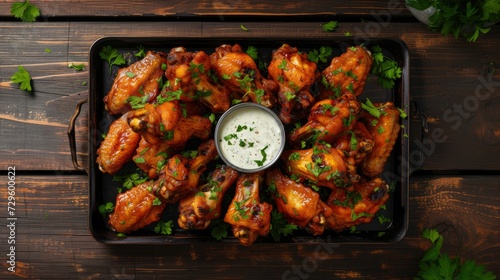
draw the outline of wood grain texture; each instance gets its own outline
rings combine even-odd
[[[409,159],[413,166],[423,157],[423,170],[498,170],[500,154],[500,109],[500,71],[492,71],[500,62],[494,46],[500,44],[500,32],[492,32],[476,43],[472,44],[430,32],[425,26],[417,23],[391,23],[389,27],[375,21],[371,23],[342,23],[336,32],[323,32],[318,22],[291,23],[287,22],[73,22],[36,23],[32,24],[0,22],[0,33],[5,47],[0,54],[0,109],[0,150],[2,154],[1,170],[8,164],[15,164],[24,170],[72,170],[66,133],[67,125],[77,102],[88,95],[88,52],[94,41],[105,36],[160,37],[164,36],[258,38],[342,38],[345,31],[349,31],[358,43],[368,42],[374,38],[400,38],[407,43],[410,54],[411,98],[419,104],[420,112],[429,125],[429,133],[422,139],[419,119],[414,117],[410,138],[413,148]],[[9,80],[19,65],[24,65],[33,77],[34,94],[29,94],[21,91]],[[85,108],[77,122],[78,152],[84,165],[87,158],[86,113]],[[83,63],[87,66],[80,72],[67,67],[69,63]],[[243,23],[249,30],[245,32],[239,27]],[[50,53],[45,52],[46,48],[51,49]]]
[[[372,1],[368,0],[352,2],[340,1],[286,1],[282,0],[274,1],[225,0],[209,1],[186,0],[182,1],[123,1],[109,6],[109,1],[97,0],[88,0],[82,1],[72,0],[66,1],[61,6],[60,1],[48,0],[30,1],[41,10],[41,21],[59,17],[82,17],[86,18],[93,17],[142,17],[155,18],[168,16],[173,18],[178,17],[213,17],[226,20],[232,17],[245,17],[296,16],[315,16],[332,17],[355,16],[360,17],[369,16],[376,11],[387,9],[388,6],[393,7],[399,11],[400,16],[411,17],[409,13],[404,6],[404,1],[398,0],[385,1],[379,0]],[[13,18],[10,14],[10,9],[15,0],[0,1],[0,17]]]
[[[235,243],[152,246],[107,246],[96,242],[91,236],[87,227],[88,188],[87,177],[82,175],[66,175],[62,173],[48,176],[17,175],[16,180],[17,213],[16,230],[16,249],[17,271],[14,276],[5,269],[0,269],[0,279],[34,278],[71,279],[202,279],[210,272],[210,279],[293,279],[308,276],[312,279],[350,278],[363,279],[411,279],[418,272],[418,264],[429,244],[419,236],[422,229],[437,226],[443,233],[445,239],[444,250],[453,256],[460,249],[461,258],[475,260],[496,274],[500,275],[500,199],[498,192],[500,177],[496,176],[418,176],[412,177],[410,187],[410,226],[404,239],[394,244],[317,244],[311,245],[289,244],[255,244],[248,248]],[[3,241],[0,245],[0,252],[7,252],[7,244]],[[7,228],[3,225],[0,229],[0,234],[5,236]],[[4,210],[0,214],[0,220],[6,220],[6,214]],[[2,191],[2,201],[6,201],[6,193]]]

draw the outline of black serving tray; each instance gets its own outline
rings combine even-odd
[[[354,40],[347,37],[339,38],[305,39],[237,38],[120,38],[108,37],[97,40],[90,49],[89,58],[90,80],[89,111],[89,225],[91,233],[97,241],[109,244],[161,244],[218,243],[238,243],[229,230],[228,237],[219,241],[212,237],[209,230],[201,231],[192,231],[175,228],[173,234],[165,236],[154,233],[154,224],[124,237],[119,237],[107,224],[107,218],[98,212],[99,205],[109,202],[115,202],[119,183],[112,180],[112,176],[101,173],[96,162],[96,153],[102,139],[101,135],[107,131],[110,124],[116,117],[110,115],[104,110],[103,97],[108,93],[119,67],[113,67],[111,74],[107,62],[100,58],[99,53],[107,45],[119,50],[130,63],[136,61],[134,55],[140,46],[147,51],[151,50],[169,52],[171,48],[182,46],[191,51],[203,50],[208,54],[214,53],[215,48],[223,44],[240,44],[245,51],[248,46],[256,47],[259,52],[259,58],[265,61],[269,59],[273,50],[286,43],[305,52],[325,46],[333,48],[333,53],[326,63],[319,63],[318,67],[321,71],[329,64],[331,57],[339,55],[348,47],[356,45]],[[388,223],[379,223],[375,217],[371,223],[358,226],[355,231],[347,230],[338,233],[327,229],[322,236],[312,236],[305,231],[297,230],[293,236],[282,237],[279,243],[317,243],[321,242],[388,243],[399,241],[405,234],[408,226],[409,180],[409,167],[408,160],[409,148],[408,137],[402,137],[409,134],[409,118],[401,120],[403,127],[382,176],[391,187],[392,191],[390,198],[386,204],[386,209],[378,211],[392,221]],[[409,93],[409,56],[407,46],[399,39],[374,39],[363,43],[368,49],[376,44],[381,47],[385,55],[397,61],[402,69],[402,78],[397,80],[393,90],[385,90],[378,86],[374,76],[369,77],[363,94],[357,98],[364,103],[366,97],[375,102],[393,101],[395,105],[409,113],[410,98]],[[176,225],[178,212],[177,205],[168,205],[163,216],[163,220],[173,220]],[[270,236],[258,239],[255,243],[276,243]],[[131,170],[135,170],[135,166],[125,166]],[[231,195],[228,190],[227,196]]]

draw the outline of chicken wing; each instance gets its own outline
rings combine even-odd
[[[144,58],[130,65],[130,66],[119,69],[113,84],[108,94],[104,97],[105,109],[111,114],[122,114],[132,109],[129,103],[129,97],[136,97],[145,98],[149,102],[153,102],[160,91],[160,81],[164,74],[164,70],[162,68],[167,65],[166,53],[149,51]]]
[[[281,157],[284,163],[285,171],[291,176],[296,176],[301,181],[309,180],[314,185],[332,188],[345,185],[346,181],[345,175],[347,170],[345,160],[340,151],[328,145],[316,143],[312,148],[303,150],[285,150]]]
[[[201,175],[207,168],[207,164],[215,159],[218,155],[214,140],[211,139],[204,142],[199,146],[195,158],[188,158],[180,154],[175,155],[168,159],[164,167],[161,169],[159,177],[157,181],[157,187],[162,198],[169,203],[175,203],[185,196],[188,195],[194,191],[198,185],[199,179]]]
[[[271,216],[272,206],[265,202],[260,203],[259,188],[263,178],[263,172],[250,174],[246,173],[241,175],[237,182],[236,189],[236,193],[228,209],[224,218],[224,221],[232,225],[232,230],[234,235],[242,245],[249,246],[260,236],[264,236],[268,234],[270,229],[271,223],[270,224]]]
[[[391,101],[383,104],[379,103],[374,104],[380,113],[380,117],[377,118],[365,112],[361,120],[364,122],[366,127],[371,134],[374,140],[374,146],[370,153],[368,153],[361,163],[362,174],[372,178],[378,176],[383,172],[385,164],[391,152],[398,137],[401,125],[400,124],[400,112]]]
[[[150,179],[154,179],[158,177],[160,171],[166,162],[168,155],[175,153],[176,151],[172,149],[169,143],[163,142],[156,144],[152,144],[147,141],[142,137],[136,150],[136,154],[133,156],[133,160],[140,169],[147,174]]]
[[[325,99],[314,104],[308,117],[307,123],[291,132],[289,139],[294,147],[300,147],[302,141],[308,141],[311,139],[319,141],[325,141],[330,143],[337,137],[344,132],[350,130],[361,112],[361,105],[354,95],[350,94],[346,94],[339,98],[334,100],[330,99]]]
[[[160,219],[165,207],[167,203],[162,198],[156,194],[155,186],[153,181],[147,181],[138,185],[123,193],[118,194],[116,198],[115,208],[113,213],[109,215],[109,225],[116,231],[122,233],[127,233],[138,230]]]
[[[330,65],[322,71],[320,94],[318,98],[323,99],[334,99],[348,93],[358,96],[362,93],[368,76],[370,72],[373,59],[370,52],[366,48],[359,46],[348,47],[342,55],[333,58]]]
[[[280,105],[280,110],[279,117],[283,123],[288,124],[295,122],[307,115],[307,110],[313,105],[315,100],[311,91],[311,87],[315,82],[319,74],[316,63],[309,61],[307,57],[307,53],[300,53],[297,48],[293,48],[287,44],[283,44],[281,47],[273,51],[272,58],[268,68],[268,74],[279,85],[278,96],[278,101]]]
[[[321,201],[318,193],[300,183],[294,181],[282,174],[279,169],[274,168],[266,172],[266,181],[270,192],[277,206],[279,212],[283,214],[289,223],[295,224],[306,229],[314,235],[320,235],[324,232],[326,225],[326,220],[334,213],[326,204]]]
[[[220,81],[232,92],[237,94],[236,98],[245,101],[250,100],[254,102],[270,108],[275,104],[275,93],[278,88],[278,84],[272,80],[267,79],[262,76],[254,60],[247,54],[243,52],[240,45],[237,44],[233,45],[224,45],[217,47],[214,53],[210,55],[211,62],[212,66]]]
[[[212,124],[208,118],[196,115],[190,115],[184,116],[181,108],[178,102],[165,102],[159,105],[145,104],[144,108],[138,109],[130,113],[128,117],[129,124],[132,129],[143,136],[145,140],[152,144],[167,143],[172,149],[181,150],[189,139],[193,136],[205,140],[209,138]]]
[[[96,161],[101,171],[112,175],[116,173],[134,156],[135,150],[141,138],[139,134],[135,133],[129,126],[127,120],[127,113],[114,121],[110,126],[105,138],[101,143],[97,151],[97,157]]]
[[[204,51],[193,52],[188,52],[182,46],[171,50],[168,56],[168,67],[165,74],[169,82],[169,86],[165,95],[171,95],[180,91],[179,100],[188,101],[198,100],[204,104],[214,113],[223,113],[230,107],[231,103],[230,98],[231,94],[227,88],[223,86],[212,72],[210,58]]]
[[[389,188],[385,181],[379,178],[376,178],[370,181],[365,181],[355,184],[349,188],[337,188],[332,191],[328,199],[327,203],[331,208],[334,214],[327,219],[328,227],[336,231],[340,231],[364,223],[370,223],[381,206],[385,204],[389,197]]]
[[[179,201],[179,210],[180,214],[178,219],[178,223],[181,228],[188,229],[206,229],[210,224],[212,219],[219,217],[221,210],[221,206],[225,192],[229,189],[238,178],[239,174],[236,170],[224,165],[223,165],[216,168],[209,178],[207,183],[199,186],[197,191]]]

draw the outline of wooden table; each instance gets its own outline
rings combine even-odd
[[[262,1],[146,1],[111,3],[107,1],[30,1],[41,9],[42,16],[34,23],[23,23],[9,15],[13,1],[0,1],[0,138],[1,206],[0,279],[30,278],[73,279],[192,279],[196,278],[269,279],[334,279],[338,278],[395,279],[411,278],[418,273],[418,262],[430,244],[420,236],[422,229],[439,225],[445,237],[445,250],[454,256],[458,251],[463,259],[475,259],[500,276],[500,175],[500,71],[493,71],[494,67],[500,67],[500,30],[498,26],[475,43],[441,36],[415,20],[400,1],[324,1],[300,2],[275,0],[270,4]],[[73,168],[66,132],[77,102],[88,97],[88,51],[94,41],[105,36],[167,37],[172,36],[195,37],[225,36],[235,38],[253,37],[339,38],[345,31],[359,39],[398,38],[407,43],[411,58],[411,98],[419,108],[419,114],[412,114],[410,140],[413,149],[425,161],[410,178],[409,227],[405,237],[395,244],[341,244],[317,258],[318,245],[292,244],[255,244],[248,248],[234,244],[205,244],[154,246],[108,246],[94,241],[88,229],[88,175]],[[15,167],[15,273],[8,271],[10,248],[8,236],[13,234],[8,225],[8,171]],[[86,104],[76,123],[78,161],[84,166],[88,164],[87,109]],[[20,64],[32,75],[34,90],[31,94],[23,91],[9,80]],[[320,25],[331,20],[339,21],[338,28],[333,32],[323,32]],[[82,72],[67,67],[70,63],[87,65]],[[428,132],[421,138],[421,120],[426,120]],[[241,23],[249,30],[243,32]]]

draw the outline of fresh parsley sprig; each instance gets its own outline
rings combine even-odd
[[[377,82],[382,88],[387,89],[392,89],[394,86],[397,79],[401,78],[402,73],[402,69],[399,67],[398,62],[384,55],[380,46],[376,45],[371,48],[373,60],[372,68],[371,69],[371,73],[377,75]]]
[[[477,1],[463,0],[457,0],[453,1],[445,0],[406,0],[407,5],[418,10],[424,10],[432,6],[436,9],[434,14],[428,18],[430,23],[429,27],[433,30],[439,32],[444,35],[452,35],[456,38],[463,37],[467,39],[467,41],[472,42],[476,41],[480,35],[488,33],[491,29],[488,25],[500,21],[500,0],[481,0]]]
[[[166,221],[160,220],[156,225],[154,229],[154,232],[162,235],[168,235],[172,234],[174,225],[172,220]]]
[[[273,209],[271,213],[271,226],[270,233],[274,241],[276,241],[276,242],[280,241],[282,236],[286,237],[288,235],[292,234],[294,230],[298,229],[297,225],[291,224],[288,223],[282,213],[279,212],[275,209]]]
[[[108,45],[108,46],[103,47],[102,51],[100,52],[99,53],[100,58],[107,61],[109,65],[109,70],[111,74],[111,71],[113,66],[120,66],[126,64],[126,61],[122,54],[119,53],[118,50]]]
[[[424,229],[422,233],[422,237],[430,241],[433,245],[425,252],[424,256],[419,263],[420,270],[414,280],[435,279],[472,279],[491,280],[496,279],[492,272],[485,271],[485,266],[476,264],[474,260],[467,260],[463,262],[459,257],[453,259],[446,253],[441,253],[441,250],[444,240],[443,236],[435,229]]]

